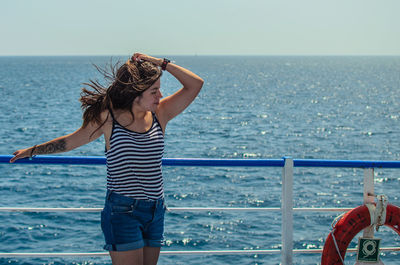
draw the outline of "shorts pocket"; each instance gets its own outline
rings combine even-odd
[[[112,205],[111,208],[111,213],[114,214],[130,214],[132,213],[134,209],[133,205]]]

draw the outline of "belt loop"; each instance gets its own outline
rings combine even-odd
[[[132,211],[136,209],[138,205],[139,201],[140,200],[134,199],[133,198],[134,202],[132,205]]]
[[[162,199],[158,199],[157,203],[157,207],[161,207],[160,206],[162,207],[163,203]]]
[[[107,201],[109,201],[111,196],[112,192],[111,190],[107,190],[107,196],[106,197]]]

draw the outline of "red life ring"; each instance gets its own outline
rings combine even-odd
[[[340,254],[344,259],[348,245],[357,234],[362,230],[370,226],[371,220],[369,211],[367,206],[363,205],[353,209],[346,213],[336,224],[333,231]],[[326,239],[321,260],[321,265],[341,265],[342,263],[341,259],[337,252],[332,236],[332,231]],[[386,210],[386,216],[385,225],[390,227],[400,235],[400,208],[390,204],[388,204]]]

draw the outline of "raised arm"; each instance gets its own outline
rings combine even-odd
[[[30,157],[36,155],[57,153],[66,152],[88,143],[96,139],[101,136],[103,132],[101,128],[97,130],[98,124],[90,123],[86,126],[80,128],[74,132],[70,134],[53,139],[53,140],[24,149],[19,150],[13,153],[14,157],[9,161],[12,163],[19,159]]]
[[[157,116],[165,126],[167,122],[185,110],[189,106],[199,93],[204,83],[203,79],[198,76],[192,72],[184,68],[173,63],[167,63],[166,70],[176,78],[183,86],[182,88],[173,94],[161,100],[158,107]],[[135,53],[132,59],[136,59],[149,61],[160,66],[163,64],[163,59],[156,58],[139,53]]]
[[[188,70],[172,63],[169,63],[165,69],[174,76],[183,86],[183,87],[172,95],[165,98],[160,102],[159,108],[160,116],[161,114],[166,122],[167,122],[185,110],[192,102],[196,98],[200,91],[203,85],[204,81],[200,77]]]

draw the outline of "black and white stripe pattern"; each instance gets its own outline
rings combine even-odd
[[[106,152],[107,166],[107,189],[132,198],[146,200],[154,200],[163,198],[163,191],[162,160],[164,149],[164,138],[162,129],[154,113],[153,115],[153,123],[151,128],[145,133],[139,133],[128,130],[114,120],[113,125],[112,135],[110,139],[110,149]]]

